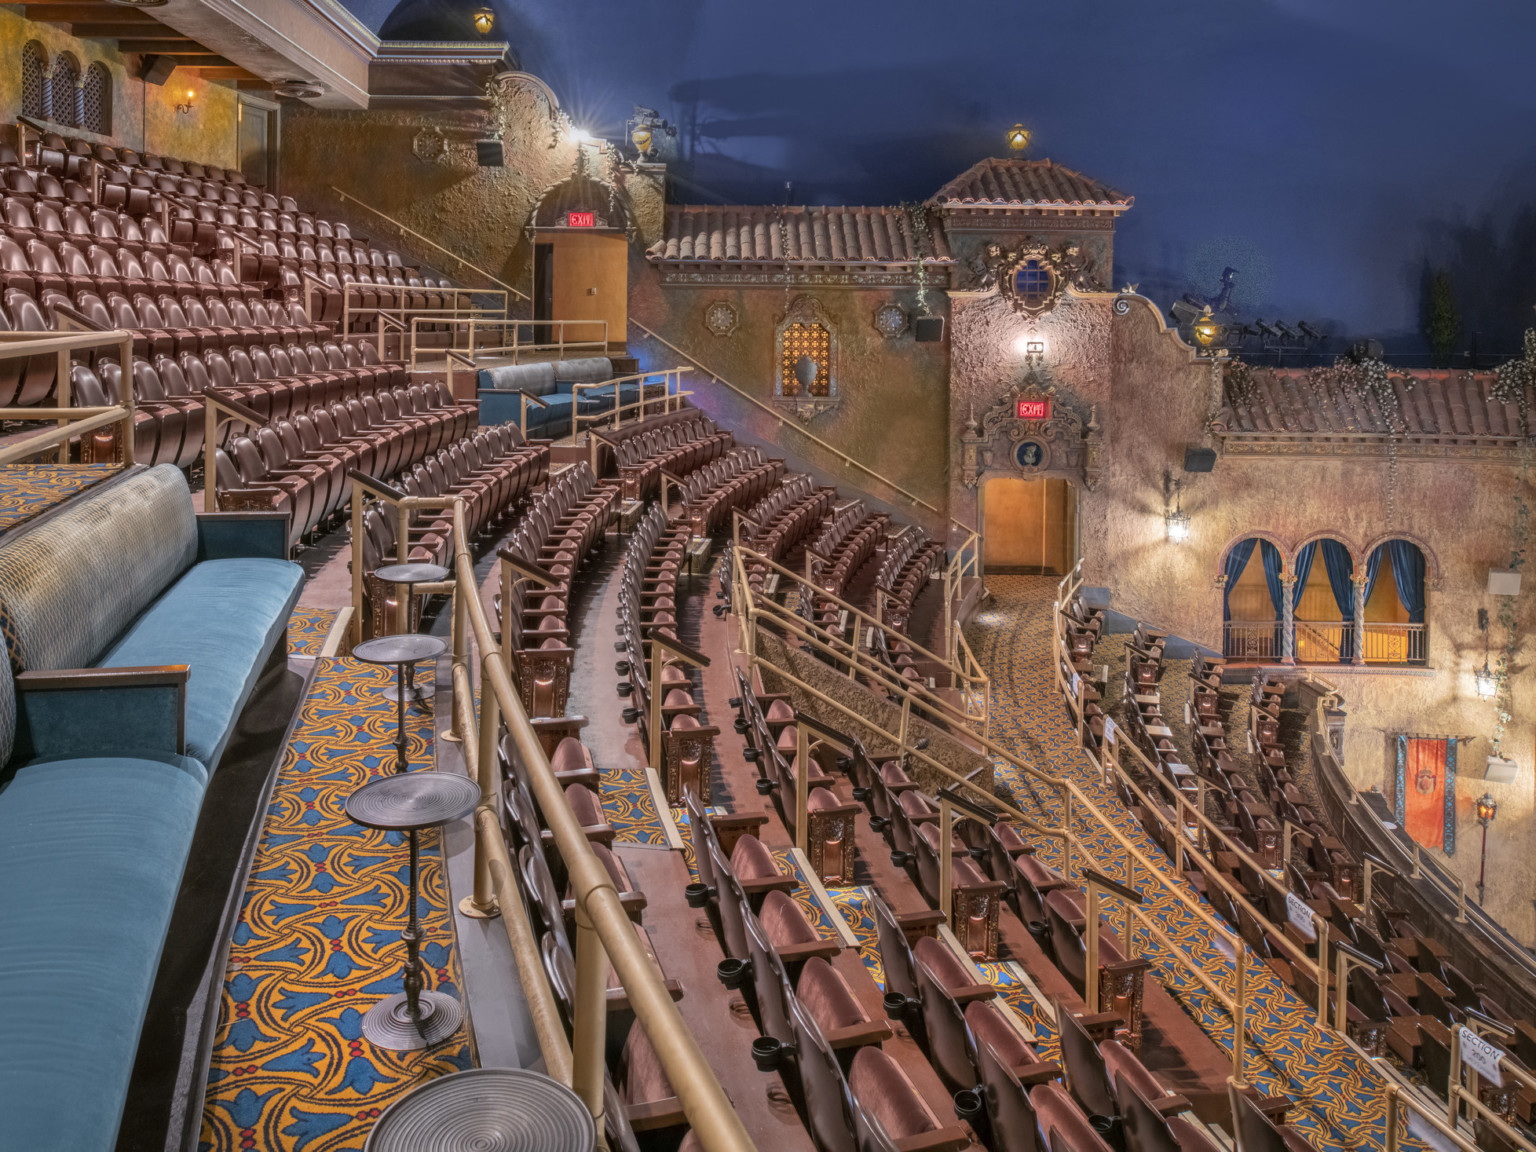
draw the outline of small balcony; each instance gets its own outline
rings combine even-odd
[[[1391,667],[1424,666],[1427,662],[1427,630],[1423,623],[1384,623],[1368,622],[1365,626],[1364,664]],[[1354,624],[1343,621],[1298,621],[1294,622],[1295,636],[1294,654],[1296,663],[1302,665],[1326,665],[1353,664],[1356,639]],[[1232,620],[1225,623],[1223,652],[1229,660],[1245,663],[1279,663],[1283,655],[1281,621]]]

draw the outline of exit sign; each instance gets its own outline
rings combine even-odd
[[[1017,403],[1017,418],[1021,420],[1039,421],[1051,419],[1051,399],[1019,399]]]
[[[591,211],[577,212],[568,212],[567,222],[569,227],[578,228],[591,228],[595,226],[595,213]]]

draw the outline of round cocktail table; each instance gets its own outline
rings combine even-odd
[[[406,693],[403,689],[403,669],[420,660],[438,658],[448,647],[441,638],[412,633],[375,638],[361,643],[353,649],[352,656],[361,661],[378,665],[393,665],[396,669],[396,691],[391,695],[397,704],[396,773],[404,773],[407,767],[407,737],[405,725]]]
[[[404,623],[397,617],[396,625],[402,634],[408,633],[411,627],[411,612],[414,585],[426,583],[439,583],[447,579],[449,570],[441,565],[417,562],[392,564],[376,569],[374,575],[382,581],[399,586],[400,608]],[[435,685],[430,678],[426,684],[417,685],[414,679],[415,665],[407,665],[404,679],[405,691],[420,701],[430,698],[435,694]],[[385,695],[393,699],[400,689],[387,689]]]

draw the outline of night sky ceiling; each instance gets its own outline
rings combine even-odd
[[[1120,223],[1115,285],[1131,282],[1164,305],[1186,290],[1215,293],[1224,265],[1239,270],[1234,301],[1241,317],[1324,322],[1343,334],[1382,337],[1392,351],[1416,350],[1421,284],[1427,264],[1451,273],[1466,344],[1486,353],[1516,349],[1536,303],[1536,88],[1527,59],[1536,39],[1536,9],[1506,0],[1271,0],[1267,2],[969,0],[965,3],[687,0],[614,3],[595,0],[489,0],[499,17],[492,37],[511,41],[519,66],[548,80],[580,127],[616,139],[635,104],[651,106],[679,127],[684,157],[675,198],[695,202],[765,203],[789,196],[797,203],[887,204],[924,198],[983,155],[1004,153],[1003,132],[1017,119],[1034,130],[1030,157],[1049,156],[1136,196],[1136,206]],[[385,38],[463,37],[474,2],[440,0],[342,0]]]

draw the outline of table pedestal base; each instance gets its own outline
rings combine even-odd
[[[375,1046],[394,1051],[412,1051],[432,1046],[452,1036],[463,1022],[464,1010],[459,1000],[446,993],[434,991],[422,991],[419,995],[419,1016],[413,1022],[405,993],[395,994],[375,1004],[364,1016],[362,1022],[362,1034]]]

